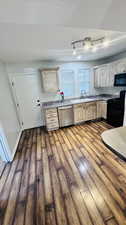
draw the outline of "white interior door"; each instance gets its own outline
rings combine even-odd
[[[12,160],[11,154],[7,140],[2,126],[0,121],[0,157],[3,161],[7,162]]]
[[[18,110],[20,113],[20,117],[23,130],[24,129],[32,128],[34,127],[38,127],[42,125],[41,105],[40,100],[40,83],[38,75],[34,74],[36,75],[15,75],[13,79],[14,83],[14,87],[17,101]]]

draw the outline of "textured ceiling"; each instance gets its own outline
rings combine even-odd
[[[0,0],[0,58],[5,61],[12,62],[30,60],[77,60],[72,55],[70,44],[72,40],[82,38],[89,35],[93,37],[99,37],[104,35],[112,40],[125,34],[117,32],[120,31],[126,32],[125,18],[126,0],[105,0],[107,1],[99,0],[59,0],[27,0],[23,1],[19,0]],[[82,59],[87,60],[91,60],[106,57],[125,50],[126,48],[126,39],[124,38],[114,43],[107,49],[102,49],[96,53],[84,53]],[[112,30],[116,32],[108,32],[108,30]]]

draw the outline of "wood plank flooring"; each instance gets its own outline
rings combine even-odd
[[[101,121],[99,122],[92,122],[70,127],[47,133],[40,128],[33,129],[24,131],[21,138],[14,161],[6,165],[0,179],[0,225],[126,225],[126,163],[120,159],[105,146],[102,142],[100,135],[103,131],[112,128],[106,123]]]
[[[0,177],[1,177],[5,168],[6,163],[3,161],[2,160],[0,157]]]

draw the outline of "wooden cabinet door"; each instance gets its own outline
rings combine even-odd
[[[74,114],[74,124],[80,123],[84,121],[83,110],[83,104],[76,104],[73,106]]]
[[[107,119],[107,102],[106,101],[102,101],[101,106],[102,104],[101,108],[102,106],[102,118]]]
[[[100,72],[101,70],[99,66],[98,68],[94,68],[94,86],[95,88],[99,88],[100,86],[101,81],[99,80],[101,79],[100,75],[101,73]]]
[[[107,64],[103,66],[99,66],[99,67],[94,69],[94,86],[95,88],[108,87],[109,85],[109,69]]]
[[[117,61],[116,64],[116,69],[117,73],[121,73],[126,72],[126,60],[119,60],[121,61]]]
[[[43,91],[46,92],[51,93],[55,93],[57,92],[59,88],[58,75],[58,68],[54,68],[56,69],[45,69],[41,70],[42,81]]]
[[[87,120],[93,120],[97,118],[97,106],[96,102],[92,102],[88,103],[85,103],[85,120],[89,121]]]
[[[98,101],[97,104],[97,118],[102,118],[102,110],[101,101]]]
[[[109,65],[107,64],[101,67],[101,80],[100,87],[110,87],[110,82],[109,69]]]
[[[106,77],[107,79],[106,74],[106,70],[104,66],[101,66],[100,71],[100,85],[98,86],[103,87],[105,87],[107,82],[106,81]]]
[[[105,101],[98,101],[97,104],[97,118],[102,118],[107,119],[107,102]]]
[[[113,87],[114,85],[114,77],[117,72],[116,64],[115,63],[111,63],[110,65],[109,63],[109,86],[107,87]]]

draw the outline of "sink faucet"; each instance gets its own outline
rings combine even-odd
[[[81,96],[79,97],[84,98],[85,97],[87,93],[86,92],[85,90],[81,90]]]

